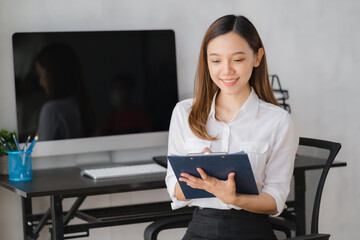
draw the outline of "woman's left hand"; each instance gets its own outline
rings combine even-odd
[[[233,204],[235,200],[236,196],[236,190],[234,176],[235,178],[235,173],[228,173],[228,180],[220,180],[216,178],[210,176],[205,173],[201,168],[196,168],[202,178],[198,178],[186,173],[182,173],[179,180],[187,183],[187,185],[193,188],[198,189],[202,189],[214,195],[218,198],[223,202],[227,204]]]

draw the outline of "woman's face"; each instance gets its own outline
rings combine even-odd
[[[221,90],[221,94],[236,95],[249,93],[250,89],[249,80],[251,76],[253,68],[259,66],[263,53],[263,49],[259,49],[258,54],[255,54],[245,39],[233,32],[228,33],[217,37],[210,41],[207,47],[207,58],[210,75],[213,81]]]
[[[38,63],[36,63],[36,69],[39,76],[39,84],[45,91],[47,95],[48,93],[48,82],[46,70]]]

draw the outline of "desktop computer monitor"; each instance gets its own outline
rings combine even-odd
[[[16,97],[17,121],[19,140],[24,141],[29,136],[39,135],[39,141],[34,151],[34,156],[44,156],[116,150],[146,147],[162,146],[167,144],[167,136],[172,110],[178,100],[175,41],[175,36],[173,30],[145,30],[143,31],[107,31],[75,32],[30,32],[14,33],[13,38],[14,68]]]

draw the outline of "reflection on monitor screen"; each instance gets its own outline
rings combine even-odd
[[[174,32],[170,30],[148,30],[146,31],[110,31],[88,32],[60,32],[14,33],[13,38],[14,66],[16,93],[16,102],[19,140],[23,141],[29,136],[39,135],[39,141],[46,141],[74,139],[74,143],[89,142],[91,138],[104,140],[103,136],[133,136],[149,136],[146,134],[160,133],[168,131],[172,110],[178,100],[175,46]]]

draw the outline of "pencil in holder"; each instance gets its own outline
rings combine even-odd
[[[29,151],[10,151],[6,153],[8,153],[9,165],[9,180],[12,181],[23,181],[30,180],[33,178],[32,165],[32,161],[31,150],[27,150]]]

